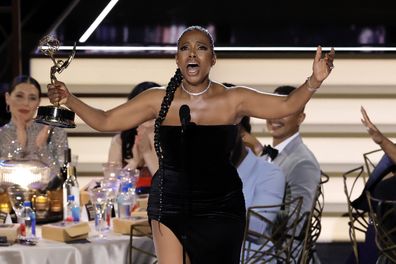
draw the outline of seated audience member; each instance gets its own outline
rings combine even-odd
[[[236,167],[243,184],[243,191],[246,209],[252,206],[260,206],[281,204],[283,201],[286,181],[283,172],[279,167],[264,160],[254,154],[250,148],[245,145],[242,139],[243,132],[248,129],[249,123],[249,117],[244,117],[241,122],[239,128],[239,135],[236,140],[231,156],[231,161]],[[269,232],[267,224],[254,217],[250,219],[249,229],[258,233]],[[277,213],[276,208],[272,209],[270,214],[266,213],[265,215],[268,219],[275,220]],[[252,243],[251,247],[259,247],[260,241],[253,240],[254,246]]]
[[[372,123],[367,114],[367,113],[362,106],[361,111],[363,117],[361,120],[363,124],[366,128],[373,141],[381,147],[385,154],[381,158],[369,177],[369,178],[360,196],[352,202],[352,206],[356,208],[361,210],[368,211],[368,206],[366,196],[366,191],[371,191],[374,197],[384,199],[386,196],[388,200],[396,200],[396,196],[395,192],[385,193],[377,191],[377,188],[379,184],[383,185],[382,180],[387,176],[391,175],[393,176],[396,169],[396,146],[389,138],[385,137],[377,127]],[[384,198],[378,197],[374,195],[375,193],[383,197]],[[394,182],[391,179],[390,182]],[[384,186],[385,190],[387,188]],[[393,197],[395,199],[390,199]]]
[[[2,90],[7,88],[1,88],[0,91],[1,91],[0,96],[0,127],[6,124],[10,121],[11,116],[9,112],[6,111],[6,107],[5,96],[6,90]],[[8,86],[7,87],[8,89]]]
[[[321,173],[319,164],[314,155],[304,143],[299,132],[299,128],[305,118],[304,108],[301,111],[283,118],[267,120],[267,129],[273,140],[273,145],[276,150],[272,151],[271,155],[266,153],[270,147],[266,146],[263,151],[263,157],[281,168],[285,175],[287,184],[291,195],[290,199],[302,196],[303,202],[301,211],[306,212],[310,211],[312,206],[315,193],[320,180]],[[274,94],[287,95],[297,88],[290,86],[280,86],[274,90]],[[276,155],[269,157],[275,152]]]
[[[363,107],[362,106],[361,111],[363,117],[361,121],[366,128],[373,141],[381,147],[385,154],[381,158],[369,177],[360,196],[351,203],[353,207],[367,212],[369,209],[367,200],[366,191],[370,191],[373,197],[385,200],[396,200],[396,178],[395,174],[396,168],[396,145],[388,138],[384,136],[381,132],[371,121]],[[361,263],[375,263],[378,257],[378,250],[375,241],[375,233],[373,225],[369,223],[364,243],[359,245],[359,259]],[[350,256],[347,263],[352,263]]]
[[[232,162],[235,166],[242,181],[246,208],[253,206],[281,204],[283,201],[286,181],[283,172],[279,167],[264,160],[259,157],[255,156],[251,149],[247,147],[242,140],[242,134],[249,122],[249,117],[244,117],[241,122],[239,129],[240,135],[237,139],[231,158]]]
[[[14,79],[5,95],[7,111],[11,114],[11,121],[0,128],[0,159],[39,159],[51,168],[51,178],[59,173],[61,163],[63,163],[64,155],[64,151],[68,146],[67,134],[64,129],[56,127],[52,127],[34,122],[33,118],[40,103],[41,95],[41,88],[38,82],[33,77],[21,75]]]
[[[262,151],[263,151],[263,147],[259,140],[254,136],[251,133],[251,131],[250,118],[243,118],[241,122],[243,130],[242,128],[241,134],[243,143],[252,150],[254,154],[258,156],[261,155]]]
[[[158,159],[154,147],[154,120],[148,121],[136,127],[126,131],[123,131],[113,137],[109,150],[108,161],[113,162],[122,163],[123,167],[134,169],[140,169],[140,175],[136,187],[136,191],[141,194],[148,193],[151,183],[151,178],[158,169]],[[151,88],[160,86],[159,84],[152,82],[142,82],[134,87],[128,97],[129,101],[142,92]]]

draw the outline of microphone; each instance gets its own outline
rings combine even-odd
[[[179,116],[182,128],[182,132],[185,132],[187,128],[187,126],[190,122],[191,118],[190,114],[190,110],[189,106],[184,104],[184,105],[181,106],[179,110]]]

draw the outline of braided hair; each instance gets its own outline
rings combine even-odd
[[[174,75],[169,82],[166,88],[166,93],[161,104],[161,108],[158,116],[155,121],[154,128],[154,145],[156,153],[158,157],[159,163],[159,188],[160,193],[159,220],[160,221],[161,214],[162,208],[162,199],[163,179],[164,173],[163,160],[162,149],[161,151],[159,130],[162,122],[164,121],[174,97],[174,94],[178,86],[180,85],[183,78],[180,69],[177,69]]]

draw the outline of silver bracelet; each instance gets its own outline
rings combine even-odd
[[[311,82],[310,84],[310,80],[311,76],[308,76],[306,80],[307,82],[307,87],[308,91],[315,93],[319,88],[319,87],[316,88],[312,87]]]

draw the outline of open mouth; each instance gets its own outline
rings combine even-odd
[[[197,72],[199,69],[199,65],[195,63],[189,63],[187,66],[188,73],[192,74]]]

